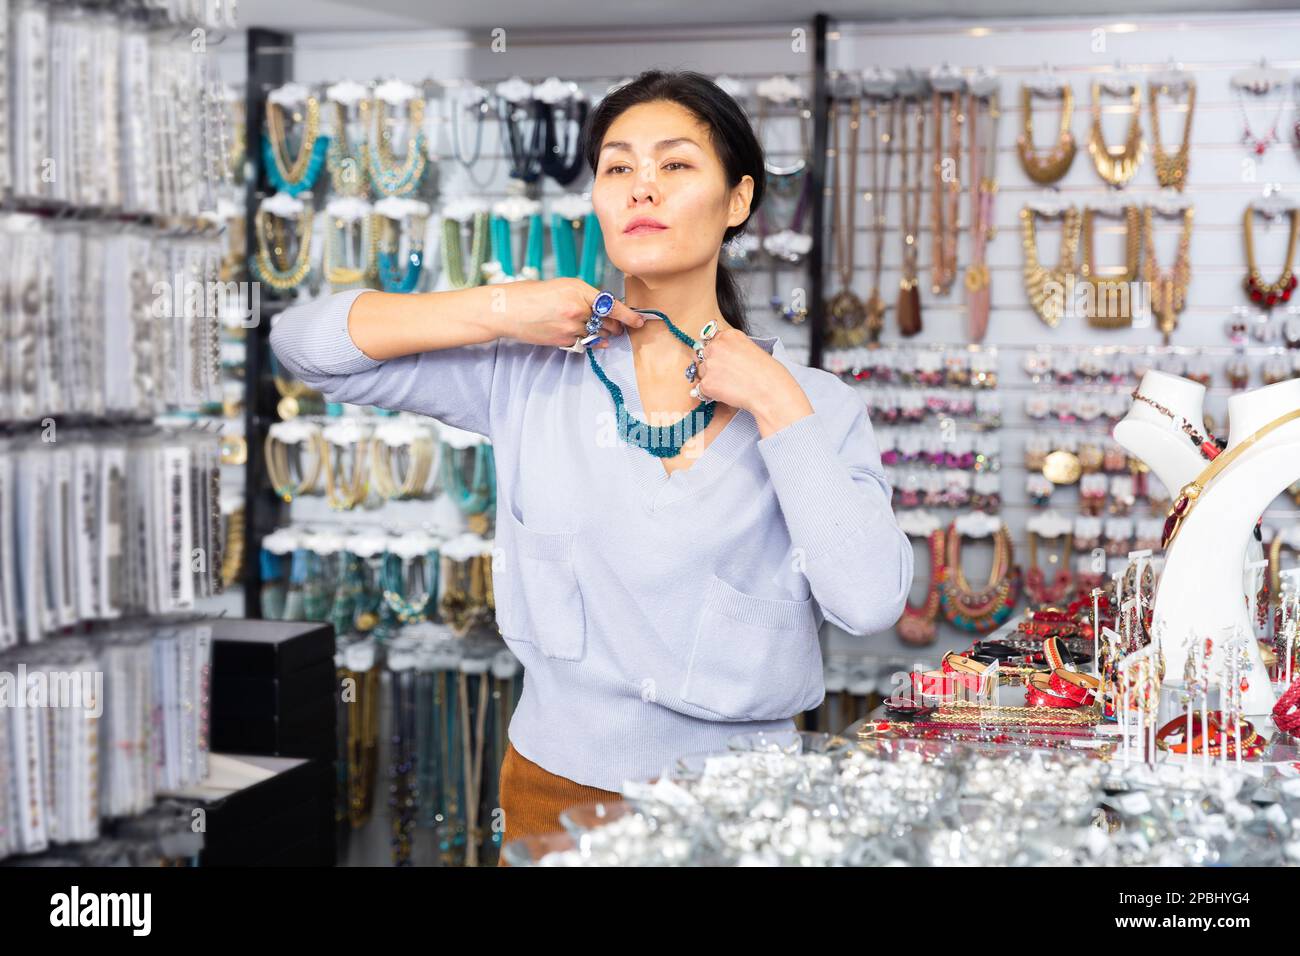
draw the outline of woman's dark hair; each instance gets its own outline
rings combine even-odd
[[[754,186],[748,217],[741,224],[727,228],[722,239],[726,242],[741,234],[760,206],[765,190],[765,166],[762,148],[746,113],[736,100],[708,77],[695,71],[670,72],[651,70],[643,73],[604,97],[590,115],[584,134],[583,152],[594,176],[598,164],[600,149],[606,132],[617,117],[633,106],[656,101],[671,101],[685,108],[710,129],[710,139],[724,167],[729,188],[734,188],[746,173],[753,178]],[[727,323],[749,334],[744,297],[733,273],[719,260],[717,273],[716,292],[720,310]]]

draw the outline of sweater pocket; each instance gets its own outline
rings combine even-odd
[[[680,699],[728,719],[771,720],[788,718],[815,705],[820,699],[821,654],[813,599],[789,600],[759,597],[745,593],[713,575],[693,643]]]
[[[495,573],[493,582],[497,622],[504,638],[532,642],[547,658],[576,662],[583,657],[585,645],[585,610],[573,557],[576,532],[539,532],[527,527],[514,516],[508,505],[498,510],[510,524],[510,536],[499,573]]]

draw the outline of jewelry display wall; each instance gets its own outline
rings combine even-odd
[[[154,807],[158,793],[194,785],[207,775],[209,752],[209,679],[211,660],[211,630],[200,623],[138,624],[104,626],[81,636],[0,653],[0,665],[7,674],[22,676],[28,707],[6,706],[0,713],[0,753],[15,769],[0,776],[0,808],[13,808],[6,818],[18,824],[0,829],[0,856],[40,853],[60,844],[84,844],[100,839],[102,824],[144,814]],[[32,695],[39,683],[50,689],[42,707]]]
[[[145,5],[51,4],[14,0],[0,6],[0,138],[0,253],[7,265],[0,284],[0,524],[0,669],[7,674],[86,675],[85,696],[67,703],[2,709],[0,751],[0,856],[44,853],[76,861],[160,861],[163,834],[176,834],[175,807],[158,801],[159,793],[196,785],[207,775],[209,636],[199,615],[226,588],[226,530],[223,526],[221,426],[204,416],[220,416],[238,356],[227,350],[221,327],[236,323],[250,293],[227,268],[231,169],[241,161],[230,145],[229,98],[206,44],[217,45],[234,26],[234,1],[166,0]],[[31,688],[21,679],[12,689],[28,696]]]
[[[920,324],[889,307],[883,318],[882,347],[995,351],[1002,420],[999,518],[1011,529],[1017,563],[1025,563],[1034,538],[1028,524],[1036,514],[1059,514],[1070,528],[1070,571],[1077,585],[1113,576],[1130,552],[1158,544],[1169,491],[1113,443],[1108,430],[1126,411],[1143,370],[1156,367],[1208,383],[1208,425],[1213,435],[1226,434],[1225,400],[1238,390],[1295,376],[1296,367],[1287,329],[1300,323],[1289,293],[1289,236],[1300,168],[1295,151],[1257,147],[1269,129],[1290,126],[1293,70],[1286,44],[1254,41],[1257,30],[1295,26],[1297,20],[1260,15],[1235,24],[1213,15],[1181,17],[1177,31],[1165,20],[1138,17],[1132,32],[1105,31],[1105,53],[1076,43],[1082,22],[1017,20],[971,33],[959,26],[936,32],[905,25],[837,23],[828,61],[831,89],[842,75],[856,75],[879,96],[891,86],[915,96],[916,83],[943,91],[958,77],[983,94],[995,79],[1001,105],[989,167],[996,191],[990,226],[973,236],[972,223],[987,224],[968,179],[970,137],[956,153],[947,110],[940,110],[942,149],[936,161],[965,178],[957,241],[957,271],[980,262],[990,302],[982,307],[957,285],[944,295],[921,282]],[[935,211],[953,178],[927,167],[916,239],[919,261],[907,260],[902,239],[911,216],[897,171],[884,186],[884,266],[854,280],[858,295],[948,266],[933,255],[944,247],[934,225],[949,227],[948,207]],[[1095,274],[1147,284],[1149,308],[1090,314],[1084,296],[1105,302],[1106,283],[1091,287],[1089,269]],[[912,665],[908,640],[881,635],[883,645],[844,656],[874,658],[882,675]],[[857,270],[866,272],[875,243],[869,201],[858,215]],[[1036,540],[1046,590],[1060,561],[1064,538]],[[927,535],[918,531],[914,608],[926,605]],[[1296,521],[1294,502],[1280,498],[1265,517],[1265,534]],[[969,637],[941,620],[933,653],[968,647]],[[854,349],[837,359],[831,349],[822,364],[832,370],[870,367]],[[987,110],[966,106],[962,123],[976,117],[988,132]],[[923,144],[934,161],[934,122],[928,122]],[[990,565],[986,546],[982,564],[965,569],[972,582]],[[1027,58],[1011,30],[1043,52]],[[971,310],[979,305],[988,320],[982,336]],[[879,160],[863,144],[860,171]],[[880,386],[864,381],[864,398],[870,405]],[[1032,606],[1026,591],[1017,609]]]

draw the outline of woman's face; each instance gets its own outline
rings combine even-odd
[[[752,177],[745,175],[733,189],[728,186],[724,167],[712,145],[708,126],[676,102],[657,101],[633,106],[618,116],[605,133],[592,187],[592,202],[603,232],[606,252],[612,264],[625,274],[644,277],[669,275],[700,268],[718,257],[725,230],[746,220],[753,187]]]

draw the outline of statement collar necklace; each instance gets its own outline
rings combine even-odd
[[[620,438],[658,458],[674,458],[693,436],[705,430],[711,421],[715,410],[714,400],[701,401],[681,419],[666,426],[652,426],[631,416],[627,408],[622,387],[612,380],[595,356],[595,350],[588,345],[585,350],[592,369],[608,391],[614,403]],[[639,308],[633,310],[661,318],[674,335],[695,352],[703,346],[680,329],[663,313],[655,309]],[[751,340],[776,358],[779,337],[758,337],[750,336]],[[627,352],[629,364],[633,361],[628,337],[625,331],[622,336],[611,338],[608,352],[614,349],[622,349]],[[628,381],[635,384],[634,366],[629,366]]]
[[[623,440],[644,450],[655,457],[666,458],[677,457],[686,442],[707,428],[712,420],[716,403],[712,400],[701,401],[682,418],[667,426],[652,426],[631,416],[627,409],[621,388],[610,379],[596,359],[593,348],[589,345],[586,349],[589,362],[593,370],[609,392],[614,403],[619,434]],[[660,317],[675,336],[694,351],[703,346],[680,329],[661,311],[650,309],[634,309],[640,312]]]

